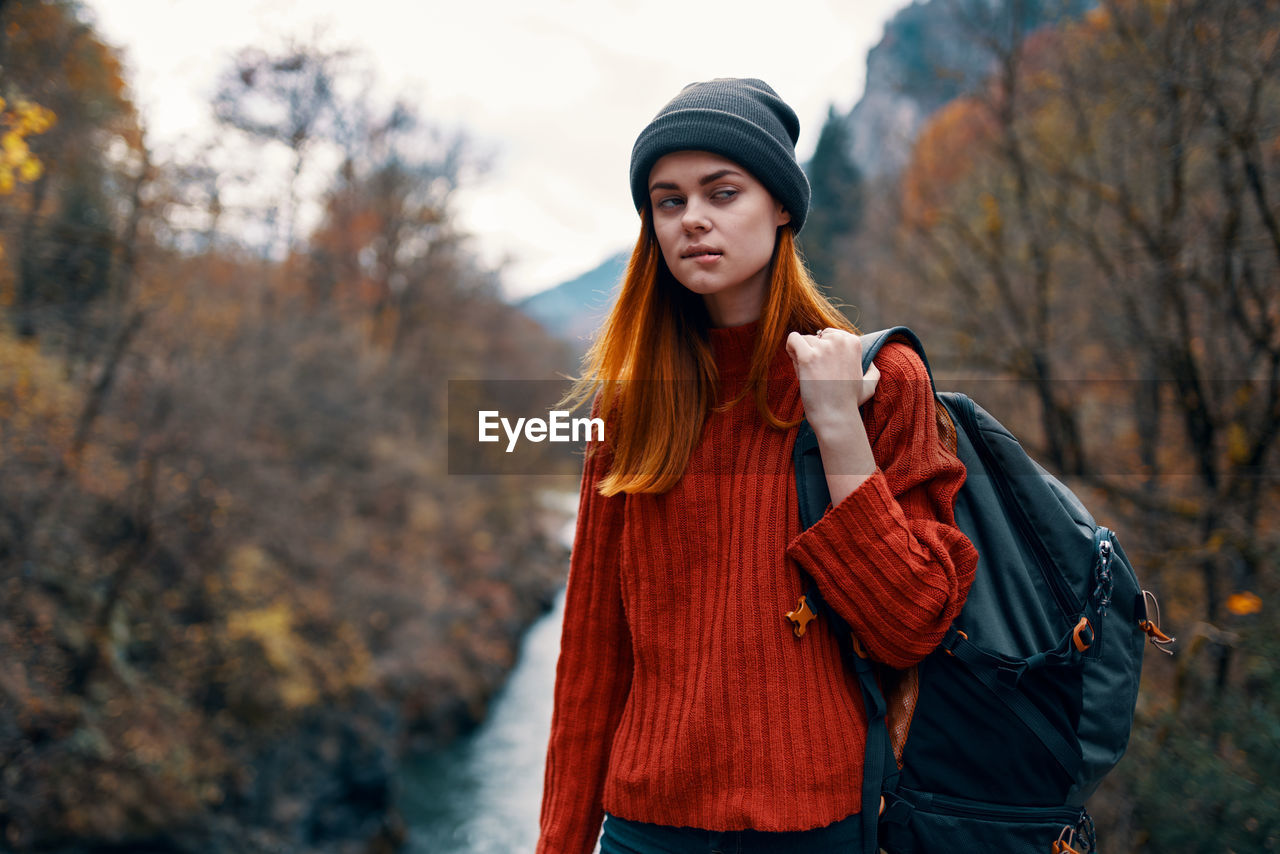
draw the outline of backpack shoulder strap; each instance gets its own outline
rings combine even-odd
[[[935,399],[934,415],[939,435],[945,447],[953,454],[958,455],[957,438],[957,428],[947,408],[940,403],[930,364],[921,341],[911,329],[905,326],[896,326],[862,335],[862,366],[864,375],[885,344],[892,340],[898,340],[909,345],[920,358],[923,363],[930,380],[930,389]]]
[[[894,338],[910,345],[923,362],[930,379],[931,387],[936,392],[930,365],[922,343],[918,336],[907,326],[895,326],[874,332],[861,335],[862,345],[862,365],[864,373],[868,370],[874,359],[886,343]]]
[[[896,790],[899,771],[887,720],[887,705],[871,662],[856,650],[847,624],[824,603],[815,583],[802,569],[806,592],[802,602],[807,600],[815,610],[826,614],[857,677],[868,722],[861,796],[864,826],[858,854],[875,854],[879,849],[877,833],[878,815],[885,805],[884,792]],[[801,422],[793,450],[793,458],[801,526],[806,529],[818,521],[831,500],[820,455],[816,434],[806,420]],[[932,388],[932,375],[921,341],[908,327],[898,326],[862,336],[862,366],[864,373],[886,343],[895,338],[905,341],[918,353],[928,371]]]
[[[830,499],[816,435],[806,420],[801,422],[793,451],[800,513],[803,528],[808,528],[822,516]],[[862,335],[862,365],[864,374],[885,344],[894,338],[910,345],[921,358],[929,374],[931,387],[933,382],[932,372],[922,343],[916,334],[907,326],[896,326]]]

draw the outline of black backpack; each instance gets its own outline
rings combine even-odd
[[[878,839],[869,830],[862,852],[872,854],[880,847],[895,854],[949,851],[1066,853],[1094,851],[1095,839],[1085,801],[1125,751],[1133,719],[1146,637],[1165,648],[1171,641],[1147,614],[1148,599],[1114,533],[1096,522],[1075,495],[1027,455],[1014,436],[967,396],[934,391],[945,436],[955,435],[955,452],[967,469],[966,482],[955,498],[955,521],[980,553],[976,575],[964,607],[939,647],[910,672],[891,671],[867,660],[845,622],[825,606],[811,578],[802,603],[833,622],[856,673],[869,719],[862,801],[863,815],[879,814]],[[803,422],[793,452],[802,525],[807,528],[820,518],[830,499],[814,432]],[[910,344],[929,367],[920,340],[905,326],[863,336],[863,371],[891,336]]]

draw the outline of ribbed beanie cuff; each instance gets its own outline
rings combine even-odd
[[[687,150],[707,151],[733,160],[755,176],[787,209],[794,232],[799,233],[808,214],[811,187],[796,158],[794,147],[799,135],[799,121],[793,109],[783,101],[769,85],[758,79],[717,78],[711,81],[690,84],[658,112],[649,125],[642,130],[633,147],[630,172],[631,188],[637,211],[648,202],[648,176],[655,163],[665,154]]]

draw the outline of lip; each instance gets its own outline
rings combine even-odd
[[[723,252],[711,246],[700,244],[696,244],[691,246],[681,255],[682,259],[692,259],[706,262],[717,259],[722,256]]]

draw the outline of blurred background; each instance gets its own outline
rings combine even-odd
[[[550,380],[571,373],[608,304],[637,229],[625,175],[634,135],[683,83],[719,76],[762,76],[801,112],[800,152],[815,192],[801,244],[816,276],[864,330],[905,322],[925,338],[940,386],[967,391],[1007,425],[1119,535],[1178,643],[1175,657],[1149,652],[1129,753],[1090,803],[1106,852],[1248,852],[1280,849],[1280,503],[1280,3],[1261,0],[938,0],[857,4],[799,3],[775,24],[734,4],[444,4],[0,0],[0,850],[19,852],[525,852],[533,849],[578,469],[570,457],[535,475],[449,475],[446,422],[449,380]]]

